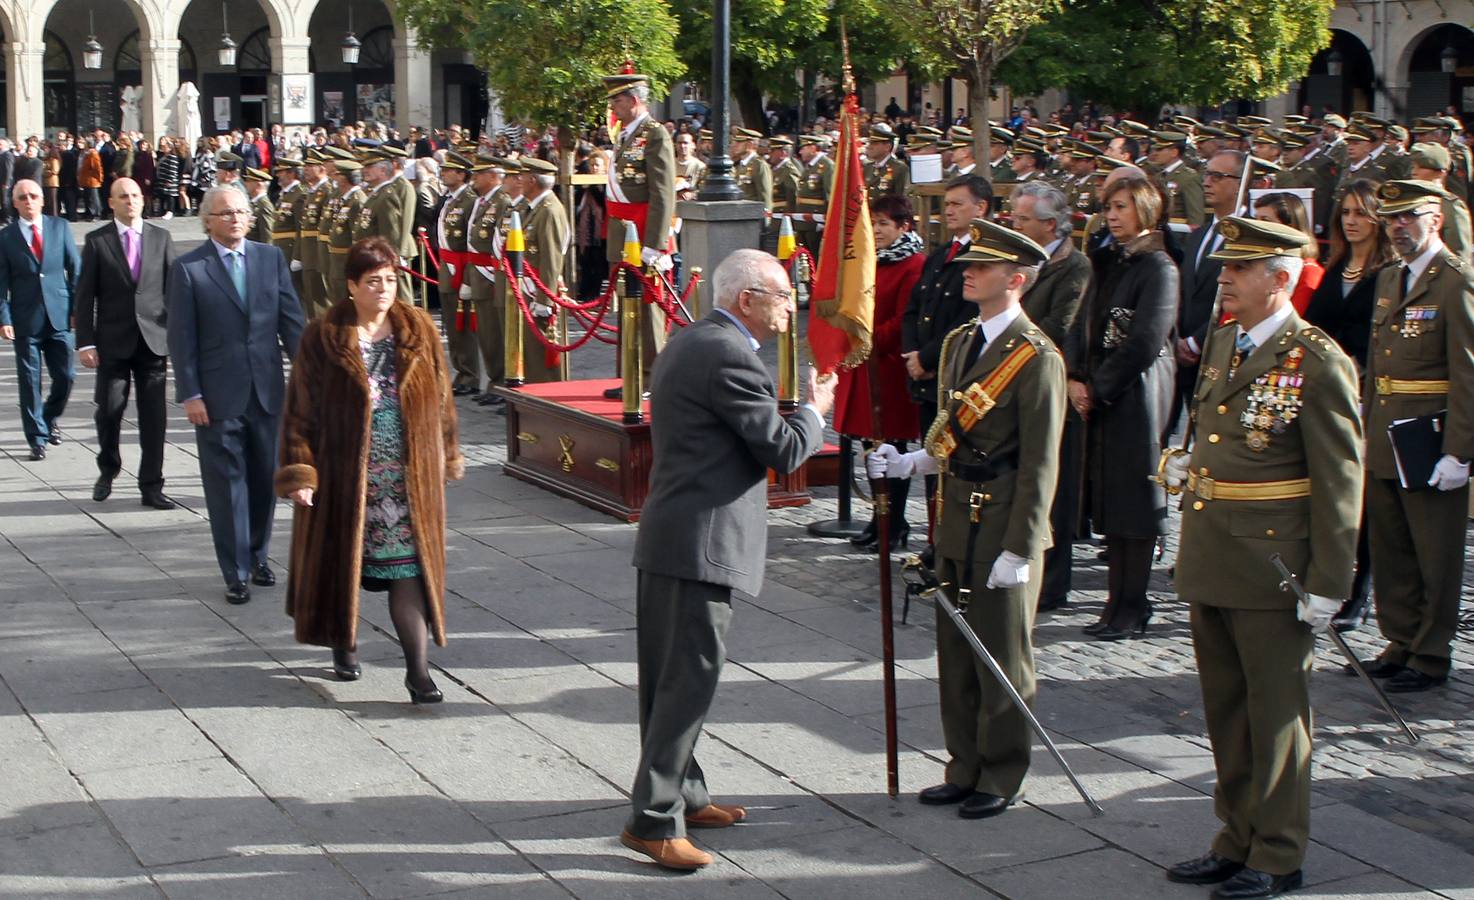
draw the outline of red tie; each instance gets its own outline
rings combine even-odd
[[[43,248],[39,224],[33,228],[32,234],[31,249],[38,263],[42,261]]]
[[[947,256],[947,262],[949,263],[953,261],[958,252],[961,245],[960,242],[953,240],[950,245]]]

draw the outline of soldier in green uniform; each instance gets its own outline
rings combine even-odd
[[[570,237],[568,216],[555,191],[557,168],[555,164],[540,159],[523,158],[521,178],[525,202],[521,222],[524,235],[524,263],[533,266],[544,283],[554,293],[561,293],[562,271]],[[524,378],[529,384],[562,380],[561,367],[556,356],[550,365],[544,348],[523,319]],[[522,292],[543,336],[555,340],[567,329],[560,327],[566,313],[551,305],[532,283],[529,277],[521,283]]]
[[[1467,146],[1460,141],[1453,140],[1453,135],[1462,129],[1458,119],[1442,116],[1429,116],[1415,119],[1411,128],[1412,135],[1420,142],[1432,142],[1445,147],[1450,156],[1450,165],[1444,187],[1467,204],[1469,200],[1469,186],[1474,177],[1474,161]]]
[[[1217,225],[1224,242],[1210,256],[1224,263],[1219,279],[1225,310],[1237,319],[1216,331],[1202,361],[1193,450],[1164,453],[1162,471],[1169,490],[1185,492],[1176,577],[1177,594],[1188,603],[1207,728],[1216,766],[1215,812],[1223,824],[1206,855],[1168,868],[1168,879],[1179,883],[1218,884],[1214,898],[1268,898],[1298,887],[1309,837],[1311,734],[1308,683],[1316,632],[1324,631],[1350,591],[1363,483],[1355,365],[1325,333],[1301,320],[1290,303],[1311,237],[1291,227],[1231,215]],[[1281,581],[1269,558],[1278,553],[1309,595],[1303,605]]]
[[[502,161],[506,174],[503,189],[498,195],[499,207],[493,233],[494,253],[500,266],[492,286],[492,310],[501,324],[495,351],[502,353],[505,361],[505,342],[509,334],[508,327],[513,316],[520,318],[520,308],[516,313],[509,315],[510,306],[515,302],[511,292],[509,274],[505,267],[505,247],[514,222],[514,214],[518,222],[525,222],[528,215],[528,199],[524,193],[525,181],[523,177],[529,158],[520,157]],[[529,337],[524,333],[523,348],[528,346]],[[498,405],[495,399],[483,405]],[[507,378],[504,362],[502,378]]]
[[[611,109],[622,127],[615,139],[606,197],[608,224],[607,257],[612,267],[622,259],[626,222],[634,222],[641,245],[641,262],[663,272],[674,267],[670,249],[675,202],[675,163],[669,133],[647,110],[650,88],[649,77],[637,73],[605,76],[603,80]],[[642,362],[646,384],[656,354],[665,345],[666,314],[653,303],[644,303],[640,315]],[[610,400],[622,396],[619,387],[605,393]]]
[[[353,227],[367,197],[362,185],[362,164],[354,160],[334,159],[331,164],[337,191],[319,223],[320,240],[324,242],[325,261],[324,270],[328,299],[334,303],[348,296],[346,269],[347,254],[353,243]]]
[[[896,135],[889,125],[879,123],[869,127],[862,167],[862,171],[869,197],[873,198],[889,194],[904,196],[910,184],[909,167],[895,155]]]
[[[1353,182],[1359,179],[1367,179],[1380,184],[1387,179],[1386,172],[1373,158],[1374,137],[1371,132],[1356,122],[1346,129],[1343,140],[1346,150],[1347,164],[1341,168],[1331,206],[1332,210],[1339,209],[1347,188]]]
[[[1000,126],[990,126],[992,130],[990,144],[990,181],[995,185],[1013,183],[1016,179],[1013,172],[1011,151],[1015,138],[1014,132]]]
[[[269,185],[272,179],[269,173],[259,169],[247,168],[244,177],[252,215],[252,223],[246,237],[250,240],[268,244],[272,243],[276,213],[275,205],[271,202],[268,191]]]
[[[1334,160],[1318,146],[1310,147],[1308,136],[1291,132],[1283,135],[1284,151],[1282,162],[1286,165],[1276,177],[1275,188],[1312,188],[1312,221],[1316,235],[1327,234],[1332,201],[1335,196],[1339,170]]]
[[[1322,149],[1343,170],[1350,162],[1349,156],[1344,138],[1344,133],[1349,123],[1339,114],[1331,113],[1326,115],[1321,119],[1320,138],[1320,145]]]
[[[477,196],[470,185],[472,161],[459,153],[449,151],[441,168],[441,178],[447,189],[436,215],[436,241],[440,251],[440,264],[437,275],[440,287],[442,328],[445,334],[451,363],[454,370],[453,391],[456,395],[479,393],[480,366],[475,332],[469,323],[471,303],[461,296],[468,268],[467,241],[470,213]]]
[[[793,141],[789,137],[778,135],[769,139],[769,154],[768,159],[773,178],[772,207],[775,218],[782,214],[790,214],[796,211],[798,190],[802,175],[801,167],[792,157]]]
[[[272,242],[280,250],[288,261],[292,280],[299,297],[302,295],[301,267],[296,258],[296,244],[299,238],[299,217],[306,193],[300,181],[301,160],[289,157],[282,157],[276,161],[273,170],[276,176],[279,188]]]
[[[773,207],[773,174],[769,164],[757,153],[757,143],[762,136],[759,132],[740,127],[733,129],[731,154],[733,161],[732,175],[742,193],[744,200],[764,203],[765,211],[771,212]]]
[[[1282,133],[1268,126],[1255,131],[1251,139],[1251,153],[1255,158],[1272,162],[1279,164],[1283,153]]]
[[[415,282],[407,270],[418,253],[415,233],[416,193],[414,186],[404,177],[403,162],[407,157],[407,151],[386,143],[371,151],[365,158],[364,179],[370,186],[369,197],[364,206],[365,211],[372,209],[365,220],[365,212],[360,212],[360,219],[373,223],[364,234],[355,236],[355,240],[371,235],[384,238],[399,255],[399,300],[413,304]]]
[[[1469,210],[1463,201],[1451,191],[1447,183],[1448,171],[1451,164],[1450,155],[1446,147],[1430,142],[1416,144],[1411,148],[1412,174],[1415,180],[1430,182],[1443,188],[1447,195],[1440,202],[1444,222],[1439,236],[1450,252],[1469,263],[1474,241]]]
[[[465,320],[469,329],[474,320],[475,337],[488,390],[477,394],[474,399],[479,405],[500,405],[503,401],[488,389],[505,379],[502,311],[496,307],[494,286],[498,277],[497,238],[501,215],[507,204],[507,192],[502,180],[510,169],[515,171],[516,163],[503,157],[494,160],[478,159],[471,166],[471,207],[467,214],[467,252],[465,274],[457,296],[468,304]]]
[[[802,135],[798,138],[800,158],[803,168],[796,199],[796,213],[798,217],[794,223],[794,229],[798,240],[817,258],[821,242],[822,221],[826,211],[835,176],[835,166],[823,149],[826,139],[821,135]]]
[[[973,174],[976,168],[976,159],[974,151],[974,136],[972,131],[960,126],[953,128],[954,138],[951,144],[951,156],[952,164],[944,173],[944,181],[950,181],[957,177]]]
[[[1097,160],[1102,157],[1101,151],[1082,141],[1071,141],[1065,154],[1068,178],[1062,190],[1069,208],[1073,246],[1083,250],[1087,234],[1086,227],[1091,217],[1099,211],[1100,203],[1097,197]]]
[[[333,188],[327,178],[322,155],[316,150],[310,148],[306,151],[303,168],[306,184],[303,205],[298,221],[300,234],[296,245],[297,261],[301,264],[302,296],[304,310],[309,318],[315,318],[327,310],[326,285],[321,270],[319,231],[319,221]]]
[[[871,478],[940,474],[935,535],[937,573],[943,587],[1027,704],[1035,697],[1035,675],[1031,635],[1039,592],[1043,553],[1051,544],[1050,517],[1066,403],[1065,366],[1058,350],[1022,310],[1021,301],[1048,255],[1037,243],[1015,231],[979,218],[972,223],[970,244],[950,265],[964,267],[963,297],[978,306],[978,317],[951,331],[944,342],[937,384],[942,406],[921,450],[903,454],[884,444],[866,459]],[[944,782],[919,792],[922,804],[957,804],[962,818],[985,818],[1003,813],[1018,794],[1028,768],[1032,735],[1026,720],[989,669],[977,658],[952,620],[939,611],[937,621],[938,666],[943,732],[949,757]]]
[[[1183,155],[1188,144],[1188,135],[1175,131],[1154,131],[1152,135],[1150,157],[1156,171],[1156,179],[1162,187],[1167,198],[1166,210],[1168,222],[1176,230],[1184,233],[1201,225],[1205,217],[1205,204],[1202,180],[1198,172],[1184,162]]]
[[[1379,273],[1364,389],[1368,451],[1366,506],[1377,622],[1387,645],[1368,670],[1375,677],[1388,678],[1387,691],[1420,692],[1445,683],[1451,666],[1451,642],[1457,629],[1469,504],[1469,463],[1474,451],[1474,269],[1446,249],[1439,238],[1445,192],[1436,185],[1418,181],[1389,181],[1379,188],[1380,216],[1403,266],[1387,266]],[[1394,421],[1444,412],[1441,457],[1427,483],[1402,485],[1387,430]]]

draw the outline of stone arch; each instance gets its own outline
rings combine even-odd
[[[141,40],[145,41],[169,33],[162,29],[164,22],[164,10],[159,6],[168,0],[121,0],[122,5],[128,9],[138,26]],[[47,23],[53,11],[64,0],[33,0],[23,12],[25,19],[22,35],[7,28],[7,36],[16,35],[11,39],[22,39],[39,43],[43,40]],[[99,3],[100,11],[104,11],[103,4]]]
[[[1428,26],[1417,33],[1403,45],[1394,68],[1400,83],[1407,84],[1413,70],[1414,60],[1426,51],[1426,47],[1437,31],[1447,34],[1457,34],[1474,43],[1474,31],[1462,23],[1449,20],[1444,20]],[[1474,64],[1474,60],[1469,60],[1468,64]]]

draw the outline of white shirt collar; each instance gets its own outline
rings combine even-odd
[[[26,225],[34,230],[38,230],[42,229],[44,220],[44,214],[33,222],[22,218],[18,218],[18,221]]]
[[[284,193],[291,190],[299,185],[299,181],[294,179],[294,180],[280,190]]]
[[[1162,174],[1169,174],[1179,168],[1184,164],[1182,159],[1179,158],[1162,170]]]
[[[1052,259],[1056,252],[1066,239],[1066,237],[1060,237],[1051,242],[1045,247],[1046,255],[1046,259]]]
[[[323,176],[311,185],[310,190],[315,191],[328,181],[327,177]]]
[[[620,142],[626,140],[643,121],[649,118],[648,111],[638,116],[628,125],[620,130]]]
[[[1321,152],[1322,148],[1319,146],[1315,146],[1308,151],[1301,159],[1302,164],[1312,159]]]
[[[528,202],[529,211],[538,207],[544,199],[554,193],[550,190],[541,192],[537,197],[530,200]]]
[[[1295,310],[1289,302],[1285,302],[1279,309],[1247,332],[1250,338],[1254,342],[1256,349],[1271,341],[1280,328]],[[1245,333],[1243,327],[1239,326],[1235,335]]]
[[[738,164],[745,165],[751,161],[756,154],[755,151],[749,151],[742,159],[738,161]]]
[[[130,231],[136,236],[141,237],[142,227],[142,222],[136,227],[130,228],[115,218],[114,223],[121,239],[122,232]]]
[[[394,178],[390,178],[372,187],[371,194],[376,194],[392,182]]]
[[[243,239],[241,245],[235,249],[231,249],[212,238],[209,240],[215,248],[218,256],[224,261],[227,256],[231,254],[238,253],[244,258],[247,241]]]
[[[1439,237],[1435,236],[1430,240],[1428,248],[1411,262],[1406,263],[1406,269],[1412,272],[1413,276],[1409,286],[1416,283],[1429,266],[1437,254],[1444,249],[1444,245]]]
[[[970,174],[976,167],[976,163],[974,162],[964,167],[958,167],[958,175],[965,175]]]
[[[984,337],[985,345],[990,343],[1003,333],[1007,328],[1022,312],[1022,307],[1018,304],[1012,304],[1008,308],[989,319],[979,323],[979,327]]]
[[[1388,146],[1384,143],[1378,143],[1373,149],[1367,159],[1376,159]]]

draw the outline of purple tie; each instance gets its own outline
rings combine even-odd
[[[123,230],[125,253],[132,277],[135,282],[139,279],[141,269],[141,256],[139,250],[137,237],[131,229]]]

